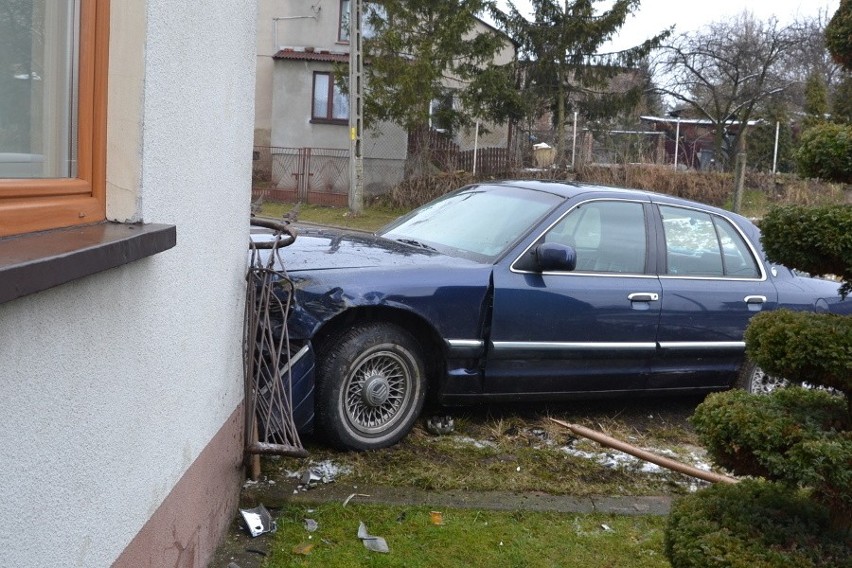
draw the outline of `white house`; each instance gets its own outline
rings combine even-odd
[[[309,192],[316,202],[333,202],[332,193],[345,198],[348,189],[349,115],[348,99],[335,84],[335,65],[349,63],[349,0],[259,0],[257,47],[255,145],[262,148],[272,147],[271,156],[255,155],[258,160],[269,159],[272,184],[285,191],[287,197],[305,199]],[[387,122],[377,124],[362,136],[366,193],[379,193],[388,189],[403,177],[404,160],[408,157],[408,132],[400,126]],[[478,139],[479,146],[506,146],[509,134],[506,126],[490,125],[489,139]],[[458,132],[453,139],[461,150],[471,150],[475,145],[473,132]],[[495,64],[501,65],[511,62],[515,55],[515,46],[506,38],[504,48],[495,59]],[[472,34],[502,33],[479,19]],[[447,87],[454,87],[453,81],[447,81]]]
[[[255,0],[174,2],[159,0],[37,0],[4,3],[19,12],[22,36],[0,33],[0,51],[15,57],[18,91],[0,101],[0,105],[22,103],[16,130],[0,120],[0,153],[40,156],[40,161],[22,177],[0,179],[0,392],[3,427],[0,433],[0,519],[0,566],[54,566],[205,567],[235,512],[242,473],[242,380],[241,339],[249,211],[255,64],[256,5]]]

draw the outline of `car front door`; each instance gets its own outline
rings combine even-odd
[[[655,340],[660,312],[660,283],[655,274],[650,204],[641,200],[600,199],[586,201],[573,207],[517,258],[495,267],[493,308],[485,374],[485,391],[490,394],[545,395],[644,389],[656,347]],[[536,246],[546,242],[572,246],[577,252],[577,265],[574,271],[540,272],[531,262]]]
[[[744,355],[743,333],[751,317],[760,312],[777,307],[777,293],[758,258],[755,249],[735,224],[721,215],[692,208],[660,204],[658,208],[661,239],[658,248],[661,253],[658,261],[662,291],[662,310],[658,336],[659,355],[655,361],[649,387],[664,389],[686,389],[730,386]]]

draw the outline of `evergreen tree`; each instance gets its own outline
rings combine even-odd
[[[852,70],[852,0],[841,0],[840,6],[830,21],[825,31],[827,48],[837,62],[841,64],[846,70]]]
[[[476,118],[503,122],[512,116],[517,106],[511,67],[499,67],[494,64],[495,56],[509,47],[508,39],[500,33],[476,33],[477,16],[492,6],[492,0],[382,0],[379,8],[367,11],[367,20],[374,34],[364,40],[365,82],[367,86],[364,103],[365,120],[368,124],[377,121],[390,121],[412,130],[427,123],[432,116],[450,129],[473,124]],[[444,101],[433,109],[433,101]]]
[[[829,112],[828,101],[828,95],[826,85],[821,75],[812,72],[806,79],[804,95],[805,95],[805,102],[804,111],[806,115],[805,126],[808,127],[825,120],[825,115]]]
[[[788,108],[782,99],[779,98],[770,102],[762,114],[763,120],[751,130],[746,142],[750,168],[760,171],[771,171],[774,161],[776,165],[776,172],[783,173],[789,173],[795,171],[796,166],[794,154],[793,136]],[[775,155],[776,125],[778,142],[777,159]]]
[[[540,113],[545,107],[551,111],[556,134],[557,158],[560,166],[565,166],[564,133],[565,127],[572,112],[577,111],[587,120],[613,116],[622,110],[635,106],[641,98],[646,86],[646,81],[635,81],[625,90],[611,90],[612,80],[626,72],[633,72],[642,64],[644,59],[670,32],[665,31],[637,46],[616,52],[600,54],[599,50],[623,25],[627,17],[639,8],[640,0],[616,0],[609,9],[602,12],[596,10],[597,0],[531,0],[533,11],[533,21],[527,20],[510,0],[508,13],[495,12],[495,19],[521,46],[520,62],[522,66],[525,91],[529,97],[530,107]],[[538,104],[534,101],[546,101],[546,105]]]
[[[843,81],[839,84],[832,97],[832,118],[835,122],[852,123],[852,75],[847,74]]]

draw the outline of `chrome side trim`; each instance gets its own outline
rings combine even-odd
[[[480,348],[484,346],[484,342],[481,340],[450,339],[449,339],[446,341],[451,348]]]
[[[711,342],[682,342],[674,341],[672,342],[659,342],[660,349],[675,350],[710,349],[745,349],[745,341]]]
[[[495,351],[502,352],[517,350],[561,351],[570,350],[595,351],[628,350],[656,350],[657,344],[653,342],[530,342],[494,341],[493,346]]]
[[[481,340],[455,339],[445,339],[448,350],[448,354],[450,358],[479,358],[485,356],[485,342]]]
[[[305,354],[309,352],[310,348],[310,344],[309,343],[304,346],[293,356],[290,359],[286,364],[279,369],[279,373],[283,375],[289,371],[291,367],[297,363]]]

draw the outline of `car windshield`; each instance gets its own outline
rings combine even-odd
[[[526,234],[535,223],[563,201],[562,197],[550,193],[524,188],[498,186],[476,186],[451,193],[420,208],[378,232],[380,236],[413,245],[437,250],[443,253],[477,257],[487,261],[495,259],[520,237]]]

